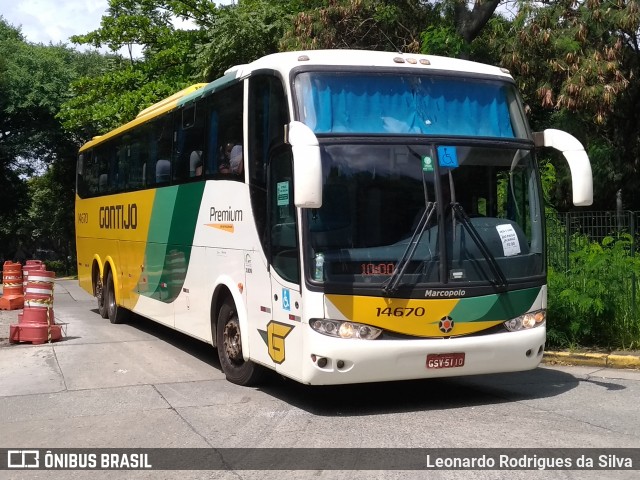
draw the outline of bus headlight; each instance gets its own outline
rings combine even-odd
[[[381,329],[372,326],[351,322],[328,319],[311,319],[310,324],[311,328],[322,334],[334,337],[347,339],[351,338],[355,339],[372,340],[376,338],[382,333]]]
[[[514,318],[505,322],[504,323],[505,328],[510,331],[519,331],[534,328],[546,324],[546,309],[533,311]]]

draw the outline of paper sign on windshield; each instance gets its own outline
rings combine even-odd
[[[516,232],[511,224],[504,224],[502,225],[497,225],[496,228],[500,237],[502,244],[503,248],[504,256],[511,256],[520,254],[521,252],[519,241]]]

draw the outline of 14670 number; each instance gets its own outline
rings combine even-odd
[[[425,309],[422,307],[412,308],[414,307],[397,307],[393,308],[389,307],[384,308],[376,307],[377,317],[384,316],[394,316],[398,317],[417,316],[425,316]]]

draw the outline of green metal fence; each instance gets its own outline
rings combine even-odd
[[[605,237],[617,238],[622,234],[631,234],[631,244],[625,251],[629,256],[634,257],[640,236],[640,212],[628,211],[619,212],[611,211],[581,211],[579,212],[567,212],[548,214],[546,219],[547,231],[547,260],[550,267],[571,273],[572,263],[572,254],[584,248],[589,242],[602,242]],[[634,273],[627,278],[621,276],[619,285],[614,286],[629,292],[625,297],[630,304],[629,306],[637,319],[638,306],[637,300],[640,299],[639,282]],[[609,268],[606,264],[602,268]]]

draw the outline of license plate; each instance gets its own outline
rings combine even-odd
[[[465,360],[465,353],[464,352],[460,353],[432,354],[428,354],[426,360],[426,366],[428,369],[455,368],[464,366]]]

